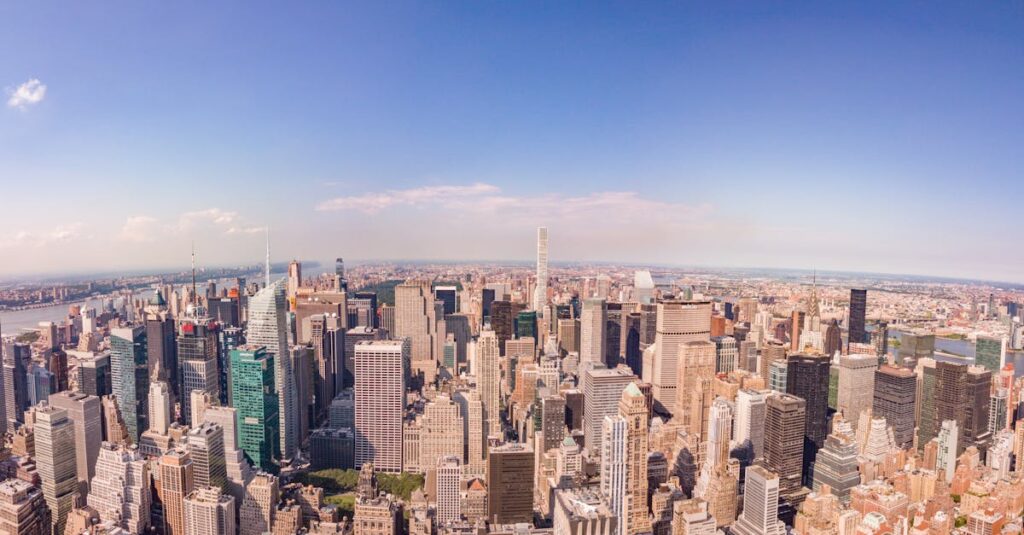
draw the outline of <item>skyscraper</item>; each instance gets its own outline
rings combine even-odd
[[[518,443],[508,443],[503,445],[491,447],[488,454],[486,479],[488,486],[487,517],[490,522],[497,524],[529,523],[533,521],[534,461],[534,451],[526,445]]]
[[[266,351],[264,346],[246,345],[231,351],[232,398],[237,414],[238,449],[242,450],[255,466],[268,470],[275,469],[273,461],[279,451],[278,398],[276,394],[274,375],[274,356]]]
[[[461,517],[460,498],[460,490],[462,478],[462,468],[459,456],[445,456],[438,460],[437,467],[437,495],[436,499],[437,509],[436,522],[440,526],[450,522],[458,521]]]
[[[878,367],[878,358],[872,355],[860,354],[849,354],[841,357],[839,365],[838,392],[837,404],[845,419],[856,427],[862,412],[872,407],[874,390],[875,372]]]
[[[498,339],[494,331],[485,329],[481,332],[476,344],[477,352],[476,365],[478,369],[473,371],[477,378],[478,389],[483,407],[483,414],[485,421],[484,436],[501,433],[500,400],[500,351],[498,345]]]
[[[580,344],[580,363],[589,362],[604,363],[607,350],[606,324],[607,320],[607,304],[603,298],[589,298],[584,301],[580,321],[581,325]]]
[[[857,343],[869,343],[865,326],[867,303],[867,289],[851,289],[850,296],[848,339],[848,349],[850,344]]]
[[[827,355],[801,355],[790,355],[787,360],[787,393],[797,396],[806,402],[805,410],[806,420],[806,437],[819,448],[823,445],[828,432],[827,420],[829,379],[831,360]],[[779,472],[783,487],[787,487],[785,473]]]
[[[208,487],[199,487],[183,499],[185,534],[190,535],[208,535],[231,534],[236,533],[236,512],[234,498],[221,493],[219,489]]]
[[[548,229],[545,227],[537,227],[537,249],[536,272],[536,285],[533,302],[533,309],[539,311],[543,311],[547,304],[548,270]]]
[[[27,482],[17,479],[8,479],[0,483],[0,533],[16,535],[39,535],[52,533],[51,516],[42,493],[38,488]]]
[[[355,391],[356,423],[356,465],[361,466],[365,463],[372,463],[377,470],[391,472],[402,472],[403,463],[403,420],[405,409],[405,393],[411,347],[410,339],[364,342],[357,344],[355,351],[356,380]]]
[[[994,374],[998,373],[1002,369],[1006,362],[1006,357],[1007,345],[1005,337],[998,337],[978,335],[976,341],[976,354],[975,363]]]
[[[615,415],[618,411],[618,405],[624,389],[636,379],[627,367],[618,367],[614,369],[589,369],[585,372],[584,389],[584,428],[585,444],[588,450],[595,453],[602,451],[602,428],[605,416]]]
[[[778,475],[779,494],[788,500],[800,494],[803,465],[804,439],[806,420],[806,405],[804,400],[793,395],[783,394],[776,394],[768,397],[766,404],[766,414],[764,455],[765,467]],[[750,486],[749,469],[746,485]]]
[[[49,401],[50,405],[57,408],[64,409],[73,425],[76,445],[76,470],[80,492],[83,496],[88,492],[89,484],[95,474],[95,467],[102,440],[102,430],[100,400],[96,397],[68,391],[50,394]]]
[[[837,415],[833,431],[826,440],[825,446],[818,452],[814,466],[813,479],[813,490],[820,493],[824,485],[830,486],[832,492],[843,504],[849,504],[850,490],[861,483],[861,477],[858,466],[858,447],[851,424]]]
[[[249,321],[247,327],[247,342],[251,345],[264,347],[270,362],[274,365],[274,382],[278,398],[279,454],[284,459],[290,459],[295,455],[298,445],[298,399],[294,381],[290,380],[294,375],[288,353],[285,286],[285,278],[271,283],[249,299]]]
[[[33,427],[35,438],[35,460],[42,486],[43,495],[50,510],[53,533],[63,533],[68,513],[73,507],[76,497],[79,496],[76,463],[76,444],[74,427],[65,410],[57,407],[43,405],[34,410],[35,423]]]
[[[873,401],[873,416],[883,418],[892,429],[896,445],[901,448],[908,448],[913,444],[915,428],[915,411],[917,387],[917,378],[914,371],[906,368],[883,365],[875,373],[875,379]]]
[[[714,396],[711,385],[715,375],[716,345],[708,341],[691,341],[680,344],[677,372],[678,372],[675,408],[673,414],[674,419],[680,423],[687,432],[699,437],[700,443],[706,439],[708,416]]]
[[[735,441],[741,444],[749,440],[755,457],[759,458],[763,455],[764,437],[764,420],[766,412],[766,397],[763,392],[747,389],[741,389],[737,393],[733,435]]]
[[[656,408],[663,412],[674,414],[677,397],[676,388],[680,347],[685,342],[710,340],[711,302],[669,301],[660,301],[657,306],[655,353],[651,374],[652,390]]]
[[[189,431],[186,437],[186,442],[193,461],[193,470],[195,486],[198,489],[209,487],[215,487],[218,493],[227,489],[227,480],[224,435],[224,430],[218,423],[204,422]]]
[[[96,474],[91,483],[87,503],[99,513],[102,520],[109,520],[131,533],[142,533],[148,530],[150,522],[151,495],[150,486],[149,464],[136,449],[104,442],[100,450],[95,469]]]
[[[182,448],[176,448],[167,452],[160,458],[159,465],[161,471],[160,478],[160,496],[164,512],[164,531],[166,535],[186,535],[184,512],[184,498],[194,490],[193,467],[191,457],[188,451]]]
[[[742,513],[730,531],[737,535],[784,535],[786,531],[784,523],[778,519],[778,505],[780,493],[780,479],[776,474],[761,466],[750,466],[745,471],[744,504]]]
[[[416,375],[422,374],[426,382],[432,382],[440,356],[440,348],[445,336],[443,332],[439,335],[438,328],[443,329],[443,306],[435,306],[436,302],[431,292],[429,282],[410,280],[395,287],[395,329],[393,335],[395,339],[409,338],[410,342],[410,364],[412,373]]]
[[[212,399],[219,399],[220,374],[218,368],[219,343],[218,338],[219,325],[210,318],[201,316],[201,309],[192,308],[193,315],[184,317],[179,323],[179,330],[176,342],[178,351],[179,376],[177,382],[180,386],[179,397],[182,419],[186,425],[192,425],[191,416],[191,393],[196,390],[209,394]]]
[[[142,432],[148,429],[148,408],[149,372],[147,361],[147,338],[145,329],[141,327],[112,329],[110,337],[111,353],[111,371],[113,395],[116,399],[127,430],[133,442],[137,443]]]
[[[626,497],[623,514],[624,523],[620,525],[622,535],[635,535],[649,531],[651,526],[648,516],[647,500],[648,494],[648,468],[647,457],[649,452],[648,427],[648,411],[645,397],[635,382],[631,382],[624,390],[619,403],[619,415],[625,421],[626,429],[625,439],[626,445],[625,493]]]
[[[602,421],[600,459],[600,486],[601,492],[607,502],[611,513],[616,519],[621,531],[626,517],[628,513],[627,506],[628,450],[628,421],[621,415],[615,414],[605,416]]]
[[[9,345],[3,352],[3,388],[5,411],[5,429],[13,430],[16,423],[24,421],[24,413],[30,405],[28,373],[31,363],[32,352],[29,344],[15,343]]]

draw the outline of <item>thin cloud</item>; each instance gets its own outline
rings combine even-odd
[[[36,231],[19,230],[0,240],[0,248],[25,247],[25,246],[38,248],[57,243],[65,243],[73,241],[81,237],[81,230],[83,225],[80,221],[58,226],[51,229]]]
[[[581,196],[569,196],[561,194],[548,194],[536,196],[515,196],[503,194],[498,186],[482,183],[476,183],[467,186],[453,185],[420,187],[402,190],[388,190],[334,198],[315,205],[317,211],[355,211],[372,214],[394,207],[426,207],[443,208],[456,214],[471,215],[501,214],[504,218],[535,221],[556,215],[561,219],[586,220],[640,220],[666,222],[692,222],[710,214],[714,209],[709,203],[693,205],[644,197],[633,191],[616,191],[598,192]]]
[[[335,198],[319,203],[315,208],[319,211],[330,211],[353,210],[369,213],[374,213],[393,206],[417,206],[440,201],[448,202],[454,199],[476,197],[501,191],[495,186],[482,183],[475,183],[470,185],[458,185],[426,186],[401,190],[388,190],[381,192]]]
[[[152,241],[156,238],[157,225],[157,219],[147,216],[130,216],[127,219],[118,236],[120,240],[138,243]]]
[[[179,232],[186,232],[191,230],[196,227],[206,224],[211,224],[219,226],[226,226],[231,225],[237,221],[238,217],[237,212],[223,210],[219,208],[210,208],[202,210],[187,212],[180,215],[174,229]]]
[[[24,110],[41,102],[46,96],[47,86],[37,79],[33,78],[18,86],[16,89],[8,91],[9,95],[7,102],[7,107]]]

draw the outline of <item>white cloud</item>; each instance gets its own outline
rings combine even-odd
[[[81,237],[81,230],[83,225],[80,221],[62,225],[47,230],[29,231],[22,229],[0,239],[0,248],[28,246],[37,248],[56,243],[64,243],[73,241]]]
[[[219,226],[226,226],[234,224],[238,218],[238,214],[235,212],[222,210],[219,208],[210,208],[202,210],[187,212],[180,215],[174,229],[179,232],[187,232],[197,227],[204,225],[211,224]]]
[[[498,186],[482,183],[476,183],[466,186],[449,185],[420,187],[402,190],[389,190],[331,199],[316,205],[318,211],[335,211],[350,210],[371,214],[396,206],[413,206],[443,208],[456,215],[485,215],[500,214],[505,221],[518,220],[535,222],[554,217],[564,220],[616,222],[639,220],[667,223],[693,222],[713,212],[709,204],[690,205],[666,200],[646,198],[636,192],[626,191],[608,191],[579,196],[568,196],[561,194],[547,194],[535,196],[515,196],[502,194]]]
[[[24,109],[28,107],[39,103],[45,98],[47,86],[37,79],[33,78],[22,84],[13,90],[8,90],[9,98],[6,105],[11,108]]]
[[[244,226],[242,227],[231,227],[227,229],[226,234],[252,234],[263,233],[267,231],[267,227],[263,226]]]
[[[316,206],[316,210],[323,211],[355,210],[367,213],[374,213],[386,208],[394,206],[414,206],[440,202],[446,203],[456,199],[470,198],[501,191],[495,186],[482,183],[476,183],[466,186],[454,186],[450,185],[436,186],[426,186],[402,190],[388,190],[381,192],[364,194],[355,196],[339,197],[322,202]]]
[[[119,233],[118,238],[124,241],[137,242],[145,242],[152,241],[156,238],[155,234],[157,229],[156,227],[157,219],[147,216],[129,216]]]

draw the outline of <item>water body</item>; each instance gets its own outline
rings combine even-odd
[[[967,363],[973,364],[976,356],[975,344],[968,340],[951,339],[936,337],[935,344],[936,350],[958,356],[954,357],[938,354],[935,355],[936,360],[960,364]],[[1024,376],[1024,351],[1019,351],[1007,350],[1007,362],[1013,363],[1016,377]]]

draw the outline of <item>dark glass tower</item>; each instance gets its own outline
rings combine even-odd
[[[851,289],[849,313],[849,327],[848,344],[853,343],[867,343],[868,341],[865,326],[867,299],[867,289]]]

